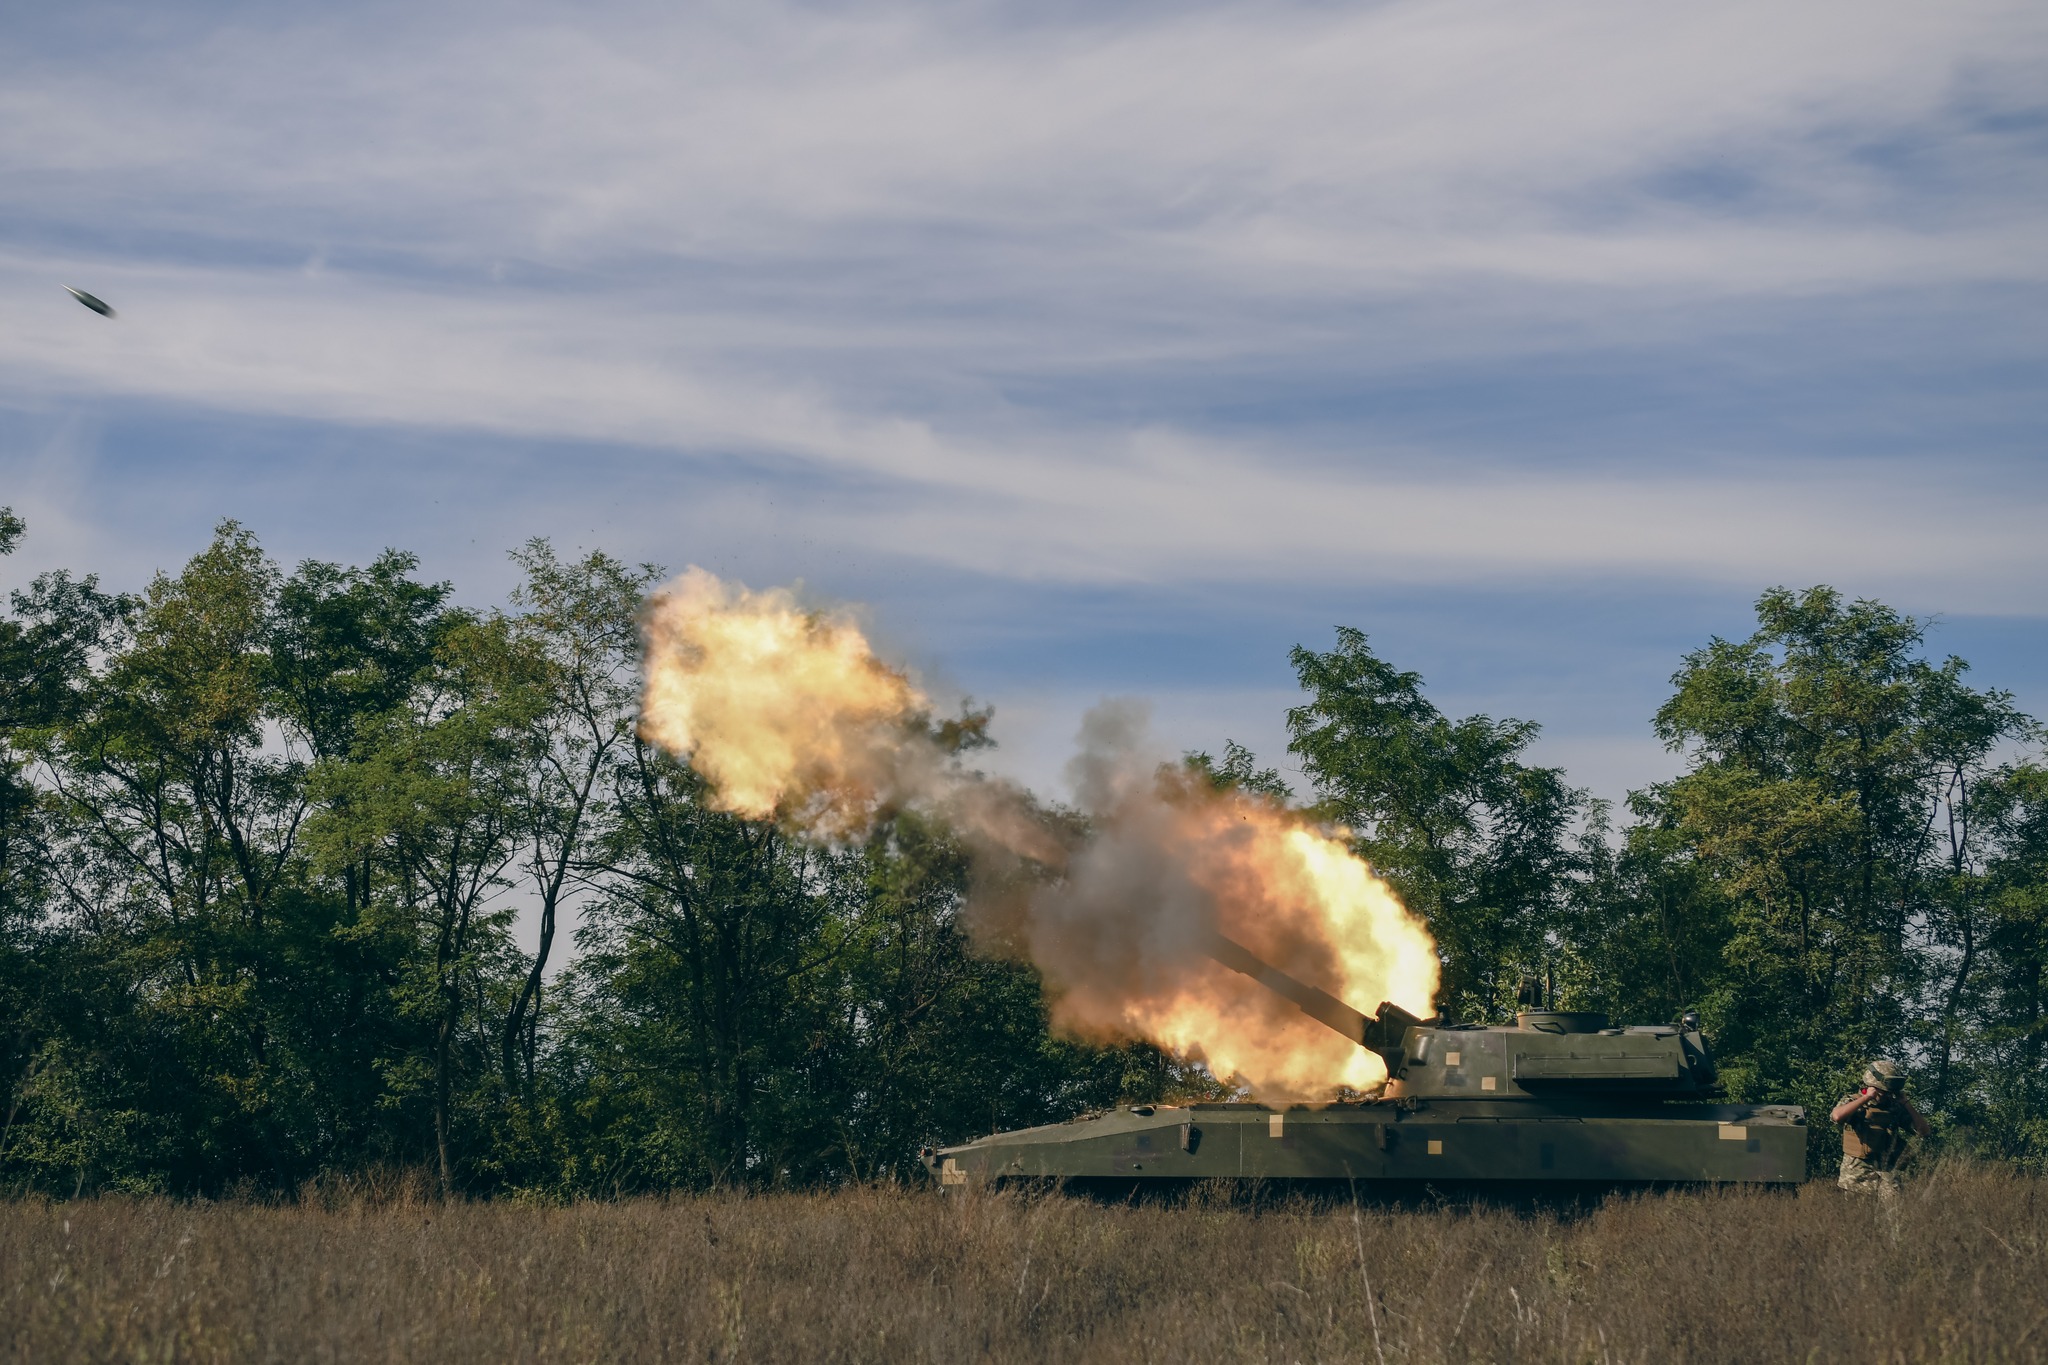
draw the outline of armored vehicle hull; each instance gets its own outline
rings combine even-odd
[[[1285,1108],[1248,1103],[1144,1106],[998,1135],[932,1152],[930,1166],[944,1188],[1042,1181],[1160,1184],[1197,1180],[1353,1181],[1434,1184],[1584,1182],[1603,1184],[1703,1182],[1794,1183],[1805,1178],[1806,1136],[1803,1111],[1783,1106],[1672,1103],[1650,1110],[1592,1103],[1566,1112],[1535,1112],[1514,1101],[1393,1102]]]
[[[1218,962],[1260,981],[1310,1015],[1382,1057],[1390,1080],[1371,1102],[1282,1107],[1251,1103],[1139,1106],[924,1152],[926,1163],[942,1188],[1022,1181],[1163,1184],[1197,1180],[1402,1182],[1436,1185],[1728,1182],[1790,1185],[1806,1178],[1805,1112],[1795,1106],[1726,1104],[1706,1038],[1691,1014],[1671,1025],[1616,1028],[1601,1014],[1524,1008],[1510,1025],[1475,1026],[1420,1019],[1388,1003],[1373,1017],[1260,961],[1241,946],[1219,937],[1210,953]]]

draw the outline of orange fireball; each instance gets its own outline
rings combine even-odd
[[[1360,858],[1295,812],[1258,797],[1176,781],[1127,788],[1099,821],[1090,847],[1078,854],[1065,882],[1041,895],[1035,909],[1031,951],[1055,993],[1054,1018],[1071,1031],[1098,1037],[1141,1037],[1204,1060],[1212,1074],[1271,1099],[1312,1100],[1376,1088],[1386,1077],[1378,1056],[1301,1013],[1258,983],[1207,958],[1208,935],[1220,931],[1275,967],[1369,1012],[1385,999],[1427,1016],[1438,981],[1439,963],[1431,935]]]
[[[1007,925],[1003,941],[1024,944],[1048,985],[1055,1024],[1082,1037],[1150,1040],[1265,1098],[1306,1100],[1375,1087],[1385,1079],[1379,1058],[1207,955],[1221,932],[1278,969],[1368,1011],[1385,999],[1427,1016],[1440,970],[1432,938],[1379,877],[1341,842],[1286,806],[1160,769],[1143,742],[1139,708],[1108,703],[1089,714],[1074,767],[1086,833],[1048,826],[1024,792],[959,771],[917,722],[930,704],[905,673],[881,661],[850,615],[804,609],[789,590],[748,591],[694,567],[647,603],[641,734],[694,766],[714,807],[754,819],[777,819],[824,839],[858,835],[886,803],[922,804],[956,823],[980,855],[999,850],[1048,868],[1052,880],[1023,903],[1024,923]]]
[[[686,760],[709,782],[715,807],[758,820],[787,814],[823,831],[845,832],[858,826],[894,782],[907,721],[928,703],[903,672],[882,664],[850,618],[802,609],[789,590],[748,591],[694,567],[650,599],[644,612],[645,679],[640,728],[644,737]]]

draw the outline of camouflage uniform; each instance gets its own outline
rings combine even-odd
[[[1901,1177],[1896,1169],[1906,1154],[1908,1137],[1913,1131],[1912,1117],[1902,1101],[1880,1093],[1842,1124],[1843,1154],[1837,1185],[1844,1190],[1875,1193],[1886,1200],[1898,1195]],[[1854,1093],[1844,1097],[1844,1103],[1857,1097]]]
[[[1884,1199],[1896,1198],[1901,1188],[1901,1177],[1896,1170],[1880,1168],[1861,1158],[1846,1154],[1842,1157],[1837,1183],[1841,1189],[1859,1192],[1874,1192]]]

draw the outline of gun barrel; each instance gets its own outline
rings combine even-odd
[[[1369,1017],[1332,995],[1297,979],[1263,961],[1241,945],[1219,933],[1213,933],[1205,949],[1210,956],[1224,966],[1252,978],[1297,1006],[1306,1014],[1362,1046],[1367,1045],[1368,1029],[1372,1021]]]

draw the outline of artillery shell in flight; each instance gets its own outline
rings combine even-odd
[[[117,317],[115,310],[109,305],[90,293],[68,286],[62,286],[83,305],[93,311],[109,318]]]

